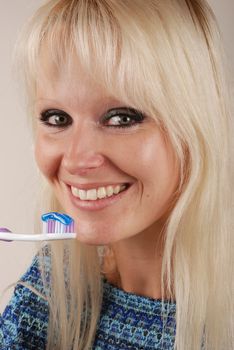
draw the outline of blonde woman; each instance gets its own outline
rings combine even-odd
[[[2,349],[55,349],[68,350],[99,349],[230,350],[234,348],[233,331],[233,239],[231,229],[231,201],[229,123],[229,114],[218,31],[213,13],[204,0],[50,0],[41,6],[27,25],[19,45],[19,59],[28,95],[28,105],[35,135],[35,155],[38,166],[46,182],[43,211],[65,212],[74,218],[76,224],[77,240],[66,243],[51,243],[40,249],[31,266],[16,286],[14,295],[1,318]]]

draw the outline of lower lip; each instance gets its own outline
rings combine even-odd
[[[91,211],[97,211],[105,208],[117,202],[125,196],[126,194],[132,186],[129,186],[129,187],[118,194],[117,195],[113,195],[110,197],[94,200],[95,201],[89,200],[81,200],[73,195],[71,191],[71,187],[69,187],[69,191],[71,200],[73,204],[74,205],[78,208],[82,210]]]

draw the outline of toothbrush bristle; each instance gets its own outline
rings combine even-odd
[[[61,214],[56,212],[53,212],[42,215],[43,227],[43,232],[46,233],[73,233],[74,231],[74,222],[72,218],[65,214]]]

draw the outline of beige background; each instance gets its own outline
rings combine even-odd
[[[0,77],[0,157],[1,164],[0,179],[0,227],[7,227],[16,232],[33,231],[33,215],[35,202],[36,186],[36,176],[37,172],[33,159],[33,151],[31,138],[26,123],[23,103],[19,101],[19,92],[12,76],[11,69],[12,53],[17,34],[22,25],[25,20],[41,2],[40,0],[0,0],[0,48],[1,52]],[[35,251],[34,245],[30,243],[10,243],[0,242],[0,312],[2,311],[12,292],[12,288],[1,297],[2,292],[8,285],[17,280],[29,264]],[[233,43],[234,33],[233,15],[234,13],[234,0],[209,0],[215,11],[223,33],[227,55],[229,60],[230,79],[234,82],[234,47]]]

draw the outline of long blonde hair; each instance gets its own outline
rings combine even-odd
[[[177,300],[175,348],[181,350],[200,350],[202,339],[207,350],[230,350],[234,348],[233,329],[233,236],[231,228],[230,133],[230,113],[228,109],[227,92],[221,57],[222,51],[219,34],[213,13],[205,1],[198,0],[51,0],[41,6],[26,26],[18,46],[19,59],[28,93],[30,112],[34,100],[42,46],[46,44],[55,69],[62,67],[72,68],[74,53],[88,73],[118,99],[155,117],[156,122],[168,135],[180,160],[181,170],[180,196],[167,222],[162,277],[163,291],[168,290]],[[101,269],[98,248],[76,242],[65,245],[56,243],[50,245],[51,275],[48,297],[51,312],[48,337],[48,349],[55,348],[54,338],[58,349],[90,349],[95,336],[102,298]],[[62,210],[52,192],[43,210]],[[42,276],[45,269],[42,258]],[[66,268],[64,272],[64,259],[66,259]]]

